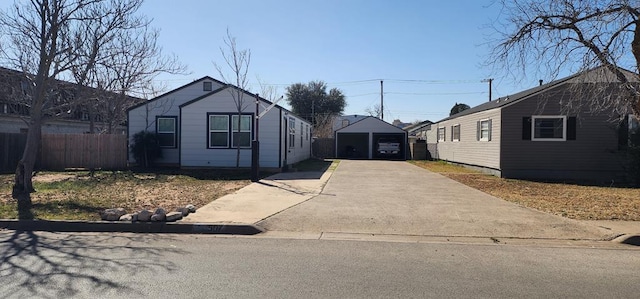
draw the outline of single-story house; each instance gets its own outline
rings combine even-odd
[[[311,156],[311,127],[310,123],[278,105],[273,105],[272,109],[265,112],[272,105],[270,101],[207,76],[175,89],[128,110],[128,132],[130,144],[135,133],[145,130],[158,133],[163,156],[155,163],[186,168],[236,167],[236,157],[238,146],[240,150],[240,167],[251,167],[251,141],[258,135],[259,145],[259,167],[277,169],[307,159]],[[240,118],[240,131],[238,132],[238,114],[236,102],[233,96],[238,90],[242,94],[243,102]],[[135,163],[133,156],[129,154],[129,163]],[[259,117],[256,127],[256,111]],[[258,111],[255,110],[258,101]]]
[[[612,121],[610,113],[580,110],[568,112],[563,103],[578,97],[577,88],[596,83],[609,84],[616,81],[603,82],[602,72],[610,73],[603,68],[596,68],[494,100],[461,112],[432,124],[427,132],[427,148],[433,158],[475,167],[490,173],[507,178],[541,179],[548,180],[579,180],[602,181],[620,180],[624,178],[624,167],[626,162],[624,148],[628,141],[626,135],[619,132],[629,130],[625,121]],[[635,76],[631,72],[624,70],[626,75]]]
[[[432,123],[431,121],[427,120],[414,124],[412,124],[403,128],[407,132],[410,139],[417,140],[426,140],[426,134]]]
[[[369,159],[405,159],[407,147],[407,132],[382,120],[372,116],[362,116],[353,118],[355,121],[348,124],[345,121],[345,126],[334,131],[335,153],[335,157],[342,158]],[[382,155],[377,152],[377,144],[381,141],[394,141],[400,144],[400,150],[398,154],[392,155]]]

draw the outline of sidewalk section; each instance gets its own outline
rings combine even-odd
[[[295,172],[279,173],[251,184],[233,193],[220,198],[198,209],[196,213],[190,214],[178,222],[183,223],[234,223],[253,224],[298,204],[306,201],[320,194],[334,171],[329,170],[324,172]]]

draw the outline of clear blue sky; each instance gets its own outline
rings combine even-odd
[[[244,0],[231,1],[211,0],[190,0],[172,1],[146,0],[141,12],[154,20],[152,25],[161,30],[159,43],[165,52],[175,54],[188,68],[190,75],[162,75],[157,79],[170,90],[207,75],[219,78],[213,63],[224,64],[220,52],[227,29],[236,37],[239,48],[250,49],[252,54],[249,75],[251,92],[260,92],[259,81],[277,86],[279,94],[284,94],[287,86],[293,83],[322,80],[328,83],[329,88],[340,88],[346,96],[347,104],[344,114],[366,114],[365,109],[380,102],[380,79],[384,80],[384,116],[389,123],[398,118],[405,122],[428,119],[436,121],[447,116],[452,106],[458,101],[474,107],[488,100],[488,84],[480,81],[494,77],[493,98],[509,94],[537,84],[537,77],[517,84],[502,79],[504,73],[492,73],[492,69],[484,65],[489,49],[485,44],[487,35],[493,32],[486,26],[499,17],[500,7],[491,0],[457,0],[445,1],[423,0]],[[13,1],[4,1],[0,7],[5,8]],[[289,107],[283,100],[280,105]]]

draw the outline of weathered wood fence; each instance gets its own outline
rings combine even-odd
[[[63,170],[69,168],[83,168],[122,169],[127,167],[127,142],[126,135],[106,134],[43,134],[37,165],[37,169],[46,170]],[[26,134],[10,134],[0,133],[0,158],[2,158],[0,171],[14,171],[23,152],[26,140]]]
[[[321,158],[331,158],[335,157],[335,138],[315,138],[312,144],[312,152],[314,157]]]

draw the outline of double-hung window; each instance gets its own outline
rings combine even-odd
[[[437,134],[438,138],[438,142],[444,142],[446,137],[446,128],[442,127],[440,128],[438,128]]]
[[[246,148],[251,147],[252,131],[252,115],[248,114],[239,115],[235,114],[209,114],[208,119],[208,148],[237,148],[235,147]]]
[[[251,147],[251,131],[252,115],[240,115],[240,122],[238,122],[238,115],[232,115],[232,141],[233,147]],[[240,129],[238,131],[238,124]]]
[[[295,135],[296,131],[295,122],[295,118],[289,118],[289,147],[291,148],[295,147]]]
[[[491,141],[492,120],[491,119],[487,119],[485,120],[481,120],[477,122],[477,140],[480,141]]]
[[[208,124],[208,148],[225,148],[229,147],[229,115],[209,115]]]
[[[457,125],[452,126],[452,141],[460,141],[460,126],[459,124]]]
[[[176,123],[177,117],[158,116],[156,119],[156,133],[158,137],[158,140],[160,147],[171,148],[175,148],[177,144],[176,133]]]
[[[566,116],[532,116],[532,140],[537,141],[564,141],[568,138],[566,136],[567,130],[567,120]]]

